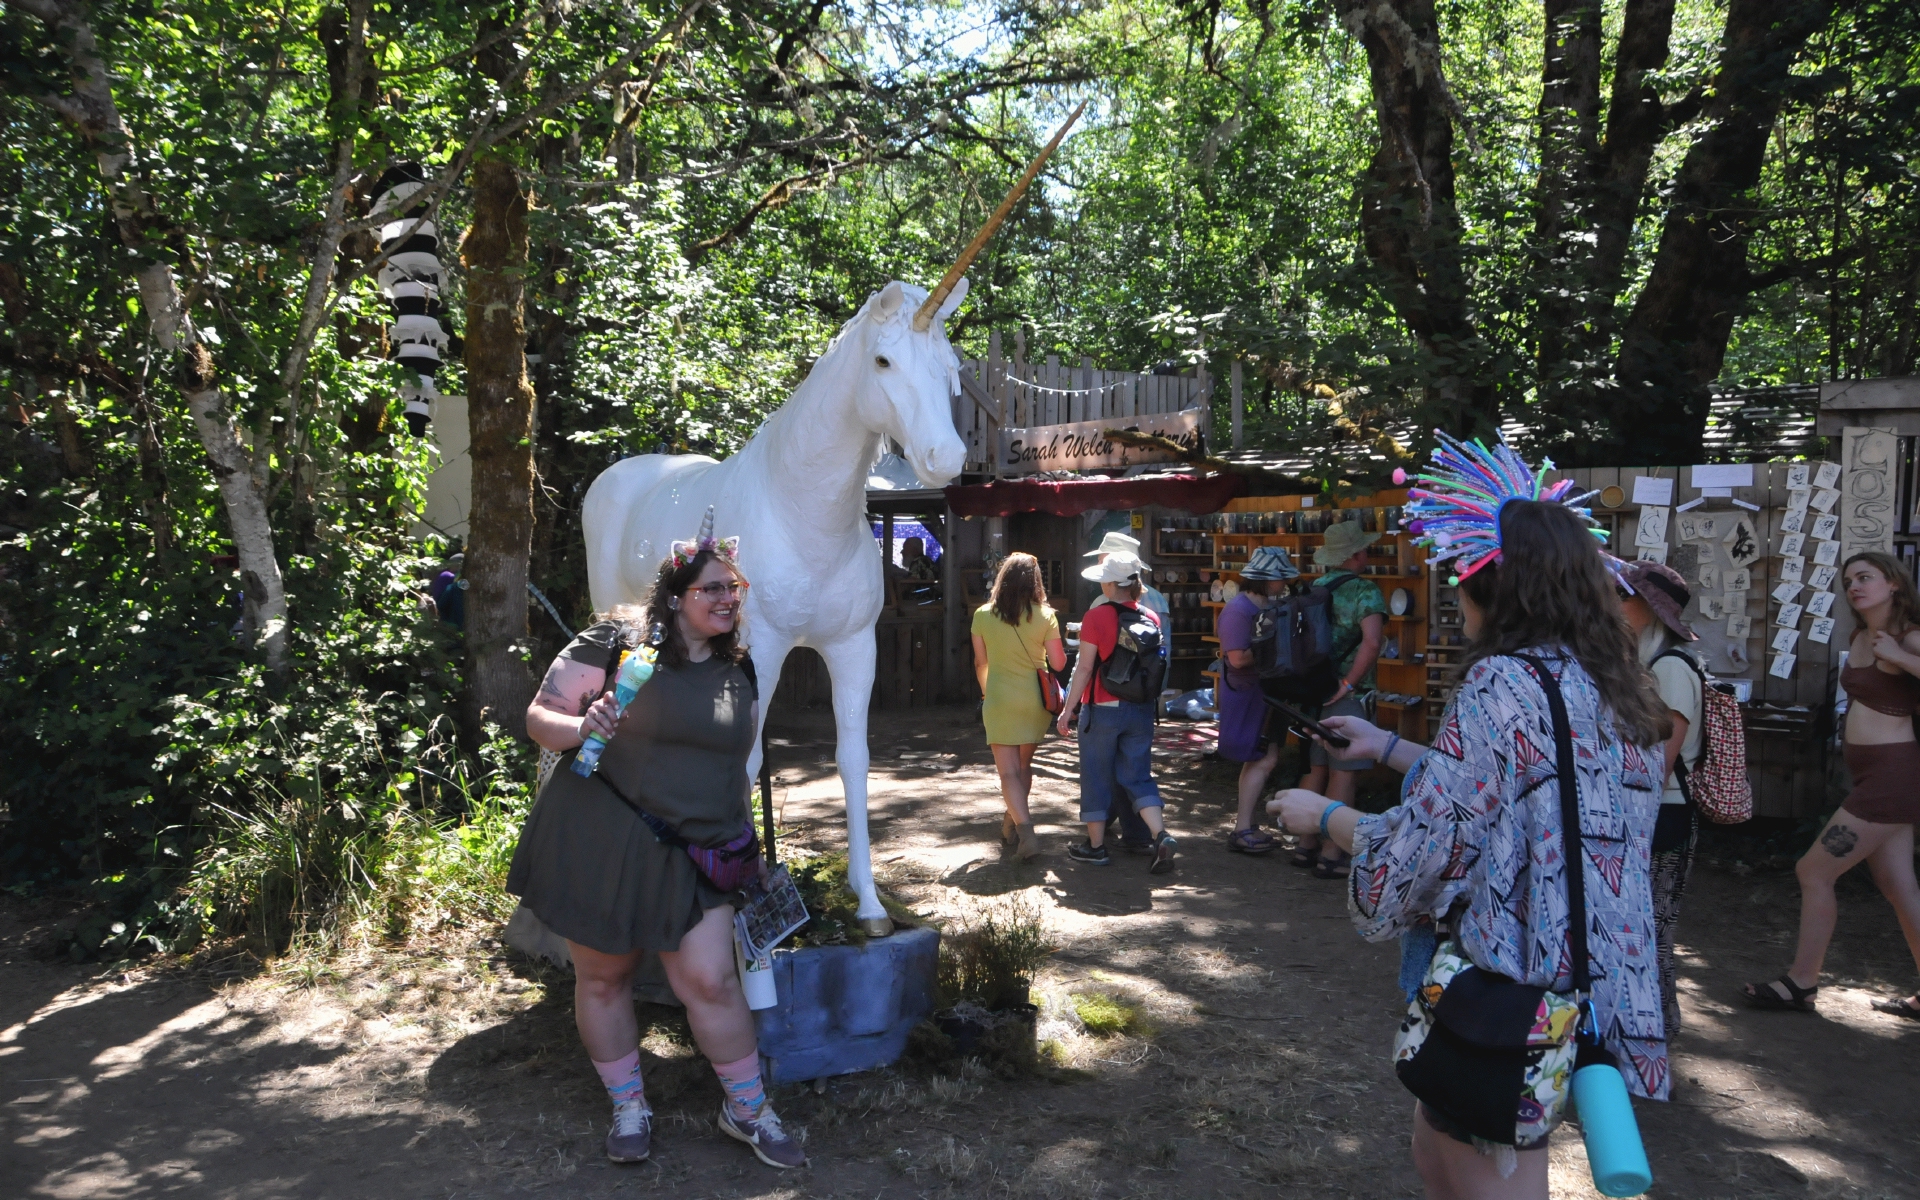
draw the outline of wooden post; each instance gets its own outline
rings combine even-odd
[[[967,602],[958,562],[957,544],[960,519],[948,505],[942,532],[945,538],[939,563],[943,609],[942,615],[944,658],[941,668],[941,696],[945,701],[958,702],[967,698],[963,688],[965,666],[970,662],[971,646],[969,633],[971,614],[966,611]],[[994,343],[997,349],[998,336],[994,334]]]
[[[1070,410],[1070,398],[1061,396],[1057,390],[1060,386],[1060,366],[1058,354],[1048,354],[1045,361],[1046,369],[1045,385],[1051,389],[1057,389],[1047,393],[1045,424],[1060,424],[1070,419],[1062,409]]]
[[[1105,414],[1099,399],[1092,390],[1094,385],[1092,359],[1083,354],[1081,361],[1080,386],[1083,393],[1078,419],[1084,421],[1094,420]]]
[[[1023,383],[1030,381],[1031,376],[1027,369],[1025,328],[1023,324],[1016,326],[1014,362],[1017,376]],[[1015,426],[1029,426],[1037,423],[1034,419],[1031,389],[1022,387],[1018,414],[1008,413],[1008,423]]]
[[[1233,450],[1238,451],[1244,448],[1244,415],[1243,370],[1241,361],[1237,357],[1232,361],[1230,369],[1231,421],[1231,446]]]

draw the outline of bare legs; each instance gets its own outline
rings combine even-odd
[[[1913,862],[1914,833],[1912,825],[1892,825],[1861,820],[1843,809],[1837,812],[1795,868],[1802,891],[1801,915],[1796,957],[1787,975],[1800,988],[1816,987],[1837,918],[1836,880],[1863,860],[1868,862],[1874,881],[1895,909],[1916,965],[1920,968],[1920,884],[1916,883]],[[1785,1000],[1784,992],[1776,983],[1769,986]]]
[[[1037,749],[1037,743],[1020,745],[989,744],[999,779],[1003,802],[1016,825],[1031,822],[1028,800],[1032,784],[1032,760]]]
[[[1547,1200],[1549,1193],[1549,1155],[1545,1148],[1517,1153],[1514,1174],[1502,1178],[1494,1159],[1432,1128],[1416,1106],[1412,1144],[1414,1162],[1426,1186],[1427,1200]]]
[[[1357,791],[1357,772],[1331,770],[1325,763],[1313,765],[1297,786],[1302,789],[1315,792],[1342,803],[1351,804]],[[1321,857],[1328,863],[1338,864],[1347,856],[1335,846],[1323,846],[1317,835],[1299,839],[1300,850],[1304,852],[1322,851]]]
[[[733,909],[724,907],[708,910],[699,924],[682,938],[680,950],[660,954],[674,994],[685,1004],[690,1027],[700,1051],[714,1063],[730,1063],[755,1053],[758,1038],[735,969],[733,946]],[[632,998],[632,978],[645,952],[611,956],[569,941],[576,972],[575,1005],[576,1024],[587,1052],[597,1062],[616,1062],[637,1047],[638,1033]]]
[[[1272,773],[1276,769],[1284,738],[1272,741],[1262,758],[1243,764],[1238,781],[1237,809],[1234,832],[1255,828],[1258,801]]]

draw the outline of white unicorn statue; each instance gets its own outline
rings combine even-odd
[[[865,484],[883,435],[898,443],[922,484],[941,487],[961,471],[966,447],[956,432],[950,399],[960,393],[959,363],[943,326],[967,294],[964,273],[1079,116],[1075,110],[931,293],[898,280],[877,291],[838,333],[788,402],[768,419],[740,451],[723,462],[699,455],[645,455],[619,461],[594,479],[583,505],[591,603],[597,611],[640,600],[655,578],[659,548],[699,526],[710,505],[719,536],[740,536],[739,567],[751,585],[744,602],[749,650],[762,691],[760,717],[763,727],[785,658],[795,646],[813,647],[824,660],[830,675],[840,774],[848,820],[849,881],[859,900],[858,917],[869,936],[884,936],[892,927],[873,885],[867,817],[868,770],[867,719],[876,661],[875,625],[884,600],[882,551],[866,520]],[[762,750],[758,738],[747,768],[757,778]]]

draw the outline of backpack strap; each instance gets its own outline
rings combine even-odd
[[[1675,647],[1670,647],[1654,659],[1655,663],[1670,657],[1679,660],[1689,667],[1700,681],[1701,689],[1701,704],[1700,723],[1704,726],[1706,715],[1706,691],[1711,686],[1702,668],[1690,655]],[[1675,775],[1686,804],[1693,805],[1690,782],[1690,771],[1681,753],[1675,756]],[[1700,737],[1700,761],[1706,761],[1712,745],[1703,728]]]
[[[1549,705],[1555,736],[1560,793],[1564,861],[1569,865],[1565,875],[1568,910],[1568,934],[1571,954],[1570,973],[1574,992],[1582,997],[1583,1008],[1591,986],[1584,890],[1585,863],[1577,786],[1577,775],[1570,722],[1563,695],[1553,674],[1544,661],[1531,655],[1515,655],[1527,664],[1540,683]]]

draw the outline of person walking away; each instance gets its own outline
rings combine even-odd
[[[1240,573],[1241,589],[1223,608],[1217,625],[1225,667],[1216,689],[1219,755],[1226,760],[1241,763],[1234,830],[1227,843],[1231,851],[1255,855],[1270,853],[1277,843],[1257,826],[1256,806],[1280,756],[1286,737],[1271,737],[1270,709],[1265,701],[1252,650],[1253,625],[1260,612],[1300,574],[1283,547],[1257,547]]]
[[[1606,839],[1645,845],[1656,822],[1661,748],[1671,730],[1619,610],[1614,581],[1584,511],[1563,506],[1570,482],[1541,490],[1534,473],[1505,446],[1496,446],[1506,470],[1475,475],[1495,499],[1475,536],[1439,549],[1461,555],[1459,592],[1468,645],[1463,680],[1439,720],[1433,748],[1420,747],[1355,715],[1329,715],[1323,723],[1352,742],[1347,753],[1379,760],[1406,774],[1399,806],[1374,816],[1305,789],[1284,790],[1272,805],[1289,831],[1315,834],[1353,850],[1349,903],[1358,932],[1370,942],[1403,937],[1402,987],[1423,997],[1445,986],[1430,970],[1459,960],[1508,980],[1565,994],[1572,988],[1569,911],[1555,727],[1545,687],[1521,654],[1537,660],[1557,681],[1577,748],[1577,799],[1583,843],[1596,848]],[[1581,854],[1587,926],[1609,934],[1587,938],[1593,1018],[1632,1095],[1665,1100],[1669,1073],[1656,968],[1643,948],[1653,943],[1653,907],[1646,857],[1625,856],[1604,866]],[[1548,1134],[1564,1113],[1564,1075],[1515,1080],[1518,1119],[1512,1144],[1475,1138],[1441,1104],[1417,1101],[1412,1152],[1430,1198],[1548,1200]],[[1400,1037],[1432,1028],[1409,1011]],[[1437,957],[1433,930],[1444,925],[1451,944]],[[1460,527],[1430,514],[1426,529]],[[1510,480],[1524,480],[1525,490],[1509,497]],[[1418,1053],[1411,1042],[1396,1057]]]
[[[971,621],[974,667],[983,697],[982,713],[987,742],[997,770],[1004,807],[1002,839],[1022,861],[1040,853],[1029,805],[1032,782],[1032,758],[1052,719],[1042,700],[1040,672],[1064,670],[1067,661],[1057,614],[1048,604],[1038,561],[1033,555],[1017,551],[1001,561],[987,603],[975,612]]]
[[[1128,802],[1112,806],[1110,825],[1117,824],[1121,845],[1129,854],[1150,854],[1153,850],[1153,838],[1150,830],[1134,809],[1130,797],[1124,797]],[[1105,532],[1098,546],[1082,556],[1102,562],[1108,554],[1125,553],[1142,559],[1140,540],[1116,530]],[[1161,618],[1161,629],[1170,630],[1171,607],[1166,596],[1151,584],[1152,571],[1150,567],[1142,577],[1141,606],[1153,609]],[[1163,639],[1162,653],[1170,659],[1171,649],[1170,639]],[[1103,594],[1094,599],[1093,606],[1110,603]]]
[[[1622,612],[1636,640],[1639,661],[1649,668],[1673,729],[1663,750],[1664,786],[1651,846],[1651,880],[1662,1008],[1667,1039],[1671,1042],[1681,1027],[1674,963],[1674,932],[1693,865],[1698,831],[1698,810],[1688,795],[1686,779],[1700,762],[1703,744],[1704,676],[1699,666],[1681,645],[1698,637],[1681,616],[1692,594],[1680,573],[1660,563],[1632,562],[1620,572]]]
[[[1069,858],[1101,866],[1111,861],[1104,837],[1116,790],[1121,788],[1152,836],[1151,873],[1164,873],[1174,868],[1178,844],[1166,831],[1163,819],[1164,803],[1151,773],[1151,749],[1158,687],[1150,684],[1141,699],[1123,699],[1108,689],[1108,670],[1133,663],[1155,678],[1165,674],[1141,659],[1149,655],[1162,664],[1158,651],[1165,638],[1158,614],[1138,604],[1145,567],[1133,554],[1113,553],[1081,575],[1100,584],[1107,603],[1090,608],[1081,625],[1081,649],[1057,727],[1062,737],[1070,737],[1084,698],[1086,705],[1080,748],[1081,819],[1087,826],[1087,840],[1068,848]],[[1156,643],[1152,648],[1140,647],[1141,633],[1150,631]]]
[[[447,559],[446,567],[429,586],[428,594],[440,619],[457,630],[464,629],[464,601],[468,583],[463,577],[464,553],[455,553]]]
[[[1313,585],[1332,592],[1333,642],[1336,669],[1342,677],[1320,709],[1321,720],[1329,716],[1369,717],[1369,701],[1375,686],[1375,666],[1383,645],[1386,604],[1379,587],[1360,573],[1366,565],[1367,550],[1380,535],[1363,531],[1357,520],[1329,524],[1313,559],[1328,572]],[[1309,748],[1310,770],[1299,786],[1351,805],[1356,793],[1358,773],[1373,768],[1374,762],[1348,750],[1338,757],[1316,739]],[[1325,845],[1315,834],[1302,839],[1292,859],[1294,866],[1311,867],[1317,877],[1332,879],[1347,875],[1346,856],[1338,846]]]
[[[527,715],[528,735],[543,748],[564,753],[524,824],[506,887],[568,943],[575,970],[574,1010],[578,1032],[614,1106],[605,1152],[615,1162],[642,1162],[650,1153],[652,1122],[641,1075],[631,981],[646,952],[658,952],[673,993],[683,1002],[696,1044],[713,1065],[725,1096],[718,1121],[721,1131],[748,1144],[762,1162],[784,1169],[804,1165],[805,1151],[782,1127],[761,1080],[755,1024],[736,972],[733,893],[724,892],[698,867],[686,847],[755,854],[747,762],[756,730],[757,689],[738,624],[745,581],[734,564],[736,539],[716,542],[705,529],[696,541],[675,543],[642,607],[617,608],[580,634],[555,658]],[[611,692],[620,652],[658,639],[655,672],[620,714]],[[582,778],[571,766],[589,730],[609,739],[594,775]]]
[[[1889,554],[1864,551],[1844,562],[1841,578],[1857,624],[1839,680],[1848,697],[1843,749],[1853,788],[1795,868],[1802,892],[1797,952],[1790,969],[1772,982],[1745,985],[1747,1003],[1760,1009],[1813,1011],[1823,962],[1837,920],[1836,879],[1865,860],[1875,883],[1894,908],[1916,965],[1920,967],[1920,891],[1914,871],[1914,823],[1920,820],[1920,747],[1914,740],[1913,718],[1920,705],[1920,595],[1906,566]],[[1920,1021],[1920,993],[1873,1001],[1876,1010]]]

